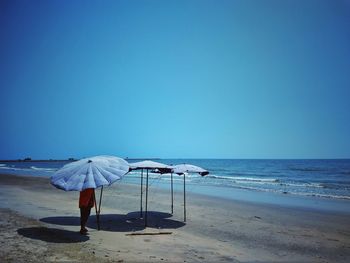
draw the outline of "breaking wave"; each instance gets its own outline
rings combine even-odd
[[[31,166],[30,169],[41,171],[55,171],[58,169],[52,168],[40,168],[35,166]]]
[[[223,179],[237,181],[242,181],[259,182],[279,182],[279,179],[271,178],[259,178],[247,177],[223,176],[213,175],[209,175],[206,177],[218,179]]]

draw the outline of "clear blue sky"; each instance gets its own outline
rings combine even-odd
[[[350,158],[350,1],[299,0],[183,1],[48,1],[25,1],[1,0],[0,5],[0,71],[1,103],[0,158],[61,158],[111,154],[122,157],[246,158]]]

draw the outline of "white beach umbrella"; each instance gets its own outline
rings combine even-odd
[[[172,169],[173,173],[179,174],[192,173],[197,173],[203,176],[204,176],[210,173],[206,170],[200,167],[194,165],[188,164],[181,164],[173,166],[172,165]]]
[[[152,161],[148,160],[144,161],[142,161],[133,163],[129,163],[131,170],[148,169],[172,169],[172,167],[168,165],[157,162]]]
[[[171,181],[172,188],[171,186],[172,192],[172,213],[173,211],[173,179],[172,174],[174,173],[185,176],[184,177],[183,185],[184,187],[184,221],[186,221],[186,182],[185,175],[189,173],[197,173],[201,175],[202,176],[208,175],[209,173],[208,171],[200,167],[194,165],[188,164],[180,164],[178,165],[172,166]]]
[[[86,158],[67,164],[53,174],[50,180],[51,184],[60,189],[67,191],[81,191],[90,188],[95,188],[101,187],[101,190],[98,210],[95,202],[96,213],[98,222],[98,229],[99,227],[99,217],[101,205],[103,186],[105,185],[109,185],[122,178],[129,170],[129,164],[124,160],[120,158],[112,156],[96,156],[94,157]]]
[[[53,174],[51,178],[51,184],[60,189],[67,191],[81,191],[88,188],[97,188],[105,185],[109,185],[122,178],[129,170],[129,166],[127,162],[121,158],[110,156],[97,156],[89,158],[85,158],[78,161],[67,164]]]
[[[147,161],[142,161],[129,164],[131,170],[141,170],[141,191],[140,212],[140,216],[142,219],[143,199],[143,170],[145,169],[147,173],[146,176],[146,198],[145,203],[146,201],[145,210],[145,226],[147,226],[148,205],[148,177],[149,179],[148,171],[151,170],[157,169],[161,171],[171,172],[171,166],[157,162],[146,160]]]

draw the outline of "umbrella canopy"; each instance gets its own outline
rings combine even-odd
[[[184,221],[186,221],[186,182],[185,175],[188,173],[197,173],[201,175],[202,176],[208,175],[209,173],[208,171],[200,167],[194,165],[188,164],[180,164],[178,165],[172,166],[172,173],[177,173],[175,174],[183,175],[184,196]],[[172,213],[173,211],[173,186],[172,188]],[[171,184],[173,184],[173,179],[171,175]]]
[[[188,164],[180,164],[178,165],[172,166],[172,169],[173,173],[179,174],[190,173],[197,173],[201,175],[202,176],[208,175],[209,173],[208,171],[200,167],[194,165]]]
[[[144,161],[132,163],[129,164],[131,170],[149,169],[169,169],[169,171],[170,171],[172,167],[161,163],[148,160],[147,160],[145,161]]]
[[[54,173],[51,178],[51,184],[60,189],[67,191],[81,191],[88,188],[97,188],[105,185],[109,185],[122,178],[129,170],[129,166],[127,162],[120,158],[112,156],[96,156],[94,157],[82,159],[78,161],[70,163],[66,165]]]
[[[145,220],[145,226],[147,226],[148,205],[148,177],[149,179],[148,171],[156,169],[160,170],[164,170],[168,172],[171,172],[172,167],[164,164],[148,160],[145,161],[137,162],[129,164],[130,168],[130,170],[141,170],[141,180],[140,187],[141,185],[140,196],[141,196],[140,201],[140,217],[142,217],[143,207],[143,171],[145,168],[146,172],[146,191]]]

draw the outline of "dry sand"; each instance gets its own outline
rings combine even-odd
[[[78,233],[79,227],[78,193],[58,190],[50,185],[48,178],[0,175],[0,240],[1,244],[0,262],[112,262],[350,262],[350,222],[348,214],[339,214],[241,202],[236,202],[197,195],[189,193],[187,206],[188,216],[186,224],[182,222],[182,193],[175,193],[175,208],[174,215],[169,214],[170,206],[170,196],[168,192],[152,187],[150,188],[149,219],[149,226],[145,229],[143,221],[139,219],[140,190],[137,186],[117,183],[105,189],[104,193],[101,220],[102,227],[101,231],[96,230],[95,216],[91,216],[88,223],[89,236],[82,236]],[[173,232],[167,235],[151,235],[129,236],[130,233],[156,233],[160,231]]]

